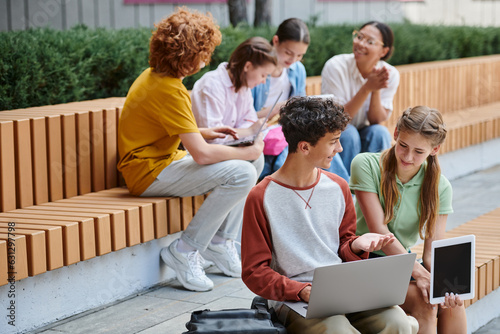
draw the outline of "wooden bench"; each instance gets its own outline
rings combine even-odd
[[[500,231],[500,208],[498,208],[446,232],[445,238],[474,234],[476,238],[475,263],[475,295],[474,299],[465,301],[465,305],[468,306],[483,298],[488,294],[500,287],[500,245],[499,241]],[[417,253],[417,256],[421,258],[423,253],[423,244],[412,247],[412,252]]]
[[[205,196],[181,198],[158,197],[150,198],[140,198],[130,195],[116,169],[117,159],[117,125],[124,97],[97,100],[0,112],[0,285],[8,284],[9,272],[15,272],[15,281],[83,261],[178,232],[184,229],[202,204]]]

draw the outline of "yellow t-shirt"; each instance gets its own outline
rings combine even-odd
[[[148,68],[133,83],[128,93],[119,122],[118,135],[118,150],[121,158],[117,167],[122,174],[131,193],[137,195],[142,194],[152,183],[164,168],[174,160],[178,160],[185,156],[186,152],[178,149],[180,142],[179,134],[199,132],[195,119],[192,113],[190,95],[180,79],[171,77],[161,76],[153,72]]]

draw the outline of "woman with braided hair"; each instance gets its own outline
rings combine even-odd
[[[372,257],[401,254],[408,252],[410,248],[415,245],[419,237],[424,240],[423,264],[415,263],[405,302],[401,307],[410,315],[414,316],[419,322],[420,333],[443,333],[466,333],[466,316],[463,301],[452,293],[447,296],[444,303],[437,306],[429,304],[431,248],[432,241],[443,239],[448,214],[452,213],[452,189],[448,180],[442,175],[437,156],[440,146],[444,142],[447,132],[442,116],[438,110],[423,106],[417,106],[404,111],[397,124],[394,133],[395,145],[381,153],[363,153],[356,156],[352,163],[352,172],[350,182],[351,191],[356,195],[357,234],[361,235],[370,232],[385,234],[393,233],[398,240],[370,255]]]

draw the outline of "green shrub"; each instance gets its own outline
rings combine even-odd
[[[138,75],[148,66],[148,52],[151,29],[145,28],[114,30],[102,29],[89,29],[84,26],[77,26],[64,32],[50,29],[36,29],[0,33],[0,110],[21,108],[100,98],[112,96],[125,96],[130,86]],[[458,26],[453,27],[406,24],[391,24],[395,34],[395,52],[389,62],[394,65],[467,57],[500,53],[500,28],[489,27],[485,28]],[[357,27],[352,25],[310,27],[311,43],[303,62],[309,76],[320,75],[324,63],[335,54],[351,52],[351,31]],[[222,28],[223,38],[222,44],[216,48],[210,64],[200,72],[183,80],[189,90],[196,80],[207,71],[215,69],[219,63],[227,60],[236,46],[249,37],[258,35],[270,39],[277,27],[251,28],[247,26]]]

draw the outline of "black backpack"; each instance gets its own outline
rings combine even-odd
[[[214,334],[218,333],[235,334],[257,333],[272,334],[286,334],[286,330],[284,326],[278,322],[273,310],[269,310],[267,300],[257,296],[252,301],[251,309],[228,309],[215,311],[207,310],[194,311],[191,315],[191,320],[185,324],[188,331],[182,334]]]

